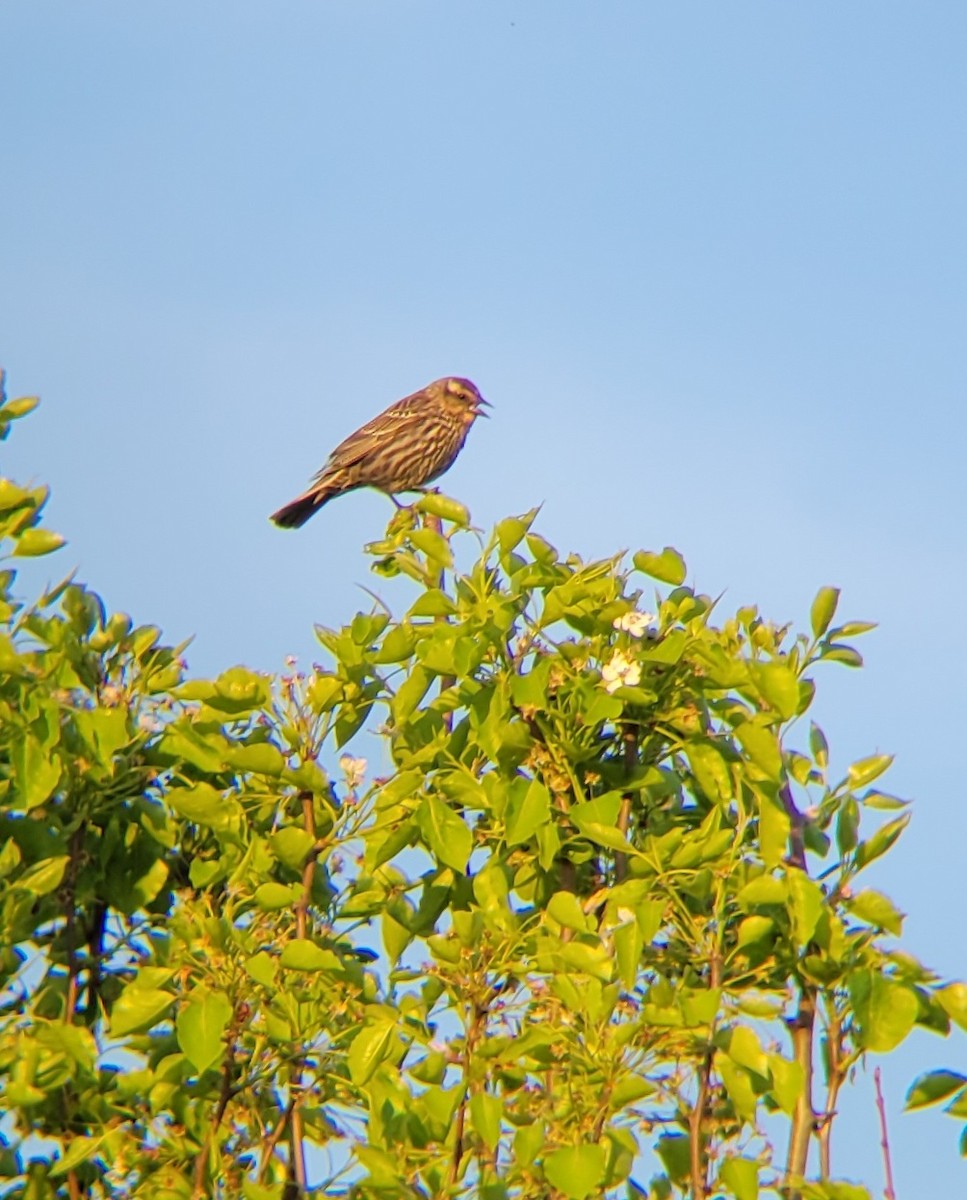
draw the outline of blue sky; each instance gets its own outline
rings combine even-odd
[[[494,406],[444,483],[483,525],[543,503],[539,529],[560,547],[594,557],[622,547],[679,548],[699,589],[802,623],[821,583],[843,587],[842,614],[882,623],[863,646],[869,669],[822,674],[818,710],[839,765],[877,750],[898,754],[887,786],[916,800],[913,828],[874,879],[908,914],[906,944],[946,976],[967,976],[962,924],[967,820],[959,782],[964,741],[965,439],[967,8],[958,2],[818,4],[544,0],[126,4],[40,1],[0,8],[4,85],[0,97],[0,355],[11,393],[40,392],[44,405],[4,448],[4,472],[51,483],[50,522],[71,540],[52,573],[75,565],[111,606],[160,625],[172,642],[193,635],[191,670],[210,674],[236,661],[275,670],[287,654],[317,658],[312,623],[338,624],[369,603],[359,585],[376,586],[360,547],[379,535],[391,506],[370,492],[340,499],[297,534],[274,530],[266,515],[301,489],[337,441],[392,400],[445,373],[470,375]],[[884,1064],[899,1194],[949,1194],[964,1182],[954,1123],[933,1114],[898,1115],[911,1077],[938,1064],[967,1068],[966,1044],[920,1035]],[[865,1078],[844,1102],[837,1169],[876,1184],[880,1171],[871,1087]]]

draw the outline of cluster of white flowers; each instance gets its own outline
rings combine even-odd
[[[356,758],[346,754],[339,759],[339,765],[344,774],[347,786],[350,791],[355,791],[363,781],[367,766],[367,760],[363,758]]]
[[[602,667],[602,678],[606,690],[610,693],[625,685],[634,686],[640,681],[641,674],[640,665],[629,659],[620,651],[616,651],[610,660]]]
[[[656,618],[653,614],[631,610],[614,619],[612,624],[616,630],[629,633],[633,637],[640,638],[644,635],[648,627]]]

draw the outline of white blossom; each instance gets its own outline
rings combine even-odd
[[[647,628],[655,619],[654,614],[631,610],[614,619],[613,626],[616,630],[629,633],[632,637],[641,638],[645,633]]]
[[[347,754],[339,758],[339,765],[345,776],[347,787],[354,792],[364,779],[368,761],[364,758],[356,758]]]
[[[626,657],[621,651],[616,651],[608,663],[602,667],[602,679],[606,689],[610,694],[622,686],[634,686],[640,681],[641,671],[639,665]]]

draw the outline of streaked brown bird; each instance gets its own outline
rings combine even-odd
[[[471,425],[478,416],[486,416],[480,406],[490,407],[471,380],[450,376],[436,381],[395,403],[344,440],[333,452],[305,492],[273,514],[271,520],[284,529],[300,527],[328,500],[358,488],[373,487],[395,498],[396,493],[422,489],[450,468],[462,448]]]

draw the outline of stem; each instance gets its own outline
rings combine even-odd
[[[805,1175],[810,1139],[815,1129],[816,1122],[812,1100],[813,1062],[813,1049],[816,1006],[816,993],[814,988],[803,986],[800,995],[799,1007],[796,1016],[789,1023],[795,1060],[799,1062],[803,1072],[803,1085],[792,1120],[784,1185],[785,1193],[790,1200],[799,1200],[800,1194],[798,1187],[792,1187],[792,1178],[800,1179]]]
[[[622,727],[623,761],[626,772],[630,775],[638,761],[638,739],[636,730],[630,722],[625,722]],[[629,829],[632,803],[631,793],[626,793],[622,798],[618,821],[618,831],[626,838]],[[615,879],[619,884],[626,878],[628,866],[627,854],[619,850],[615,856]]]
[[[888,1136],[886,1110],[881,1085],[881,1071],[878,1066],[874,1071],[874,1079],[876,1098],[881,1134],[881,1147],[883,1155],[885,1174],[885,1183],[884,1196],[885,1200],[896,1200],[892,1170],[890,1149]]]
[[[297,1195],[305,1191],[307,1175],[306,1171],[303,1122],[298,1103],[303,1091],[303,1073],[304,1059],[300,1056],[292,1064],[289,1077],[290,1097],[288,1125],[290,1134],[290,1182],[294,1184]],[[308,937],[308,915],[315,864],[322,847],[315,844],[307,856],[303,869],[302,892],[296,908],[296,922],[297,936],[301,939]],[[315,841],[316,833],[313,808],[313,795],[303,791],[300,795],[305,829]]]
[[[66,1025],[72,1025],[75,1018],[79,993],[79,978],[81,966],[78,954],[76,891],[86,827],[86,822],[82,820],[71,835],[69,843],[69,857],[63,889],[65,912],[65,933],[68,974],[64,1020]],[[67,1172],[67,1183],[70,1200],[80,1200],[83,1193],[76,1171],[72,1169]],[[64,1091],[64,1099],[68,1128],[70,1127],[74,1096],[73,1088],[69,1084]]]
[[[839,1092],[845,1080],[846,1070],[843,1061],[843,1043],[841,1022],[833,1001],[829,1006],[832,1010],[829,1020],[827,1039],[829,1061],[826,1104],[818,1132],[820,1167],[820,1179],[825,1182],[829,1179],[831,1171],[831,1137],[833,1120],[836,1115],[836,1106]]]
[[[288,1125],[295,1107],[295,1098],[291,1096],[275,1127],[265,1143],[263,1155],[257,1175],[257,1182],[261,1184],[265,1179],[274,1152],[280,1140]]]
[[[485,1022],[488,1009],[486,1005],[473,1001],[472,1014],[465,1040],[462,1068],[464,1080],[464,1091],[455,1118],[454,1152],[451,1164],[450,1179],[451,1184],[457,1184],[460,1165],[463,1156],[466,1113],[468,1100],[471,1059]]]
[[[205,1170],[212,1145],[233,1093],[233,1081],[235,1070],[235,1044],[240,1031],[243,1009],[242,1005],[237,1005],[234,1013],[232,1022],[226,1036],[226,1048],[223,1060],[219,1098],[203,1143],[196,1157],[193,1178],[193,1200],[203,1200],[205,1193]]]
[[[423,517],[424,527],[435,532],[444,538],[442,519],[434,514],[424,513]],[[455,678],[451,676],[440,676],[439,687],[441,695],[455,685]],[[441,566],[436,585],[440,591],[445,591],[445,568]],[[453,717],[452,712],[448,712],[443,715],[444,723],[448,731],[452,731]],[[434,619],[438,623],[447,623],[447,618],[444,614],[440,614]]]
[[[800,1192],[791,1182],[793,1178],[803,1178],[806,1170],[810,1138],[816,1129],[816,1120],[813,1104],[813,1057],[816,1008],[816,988],[801,983],[799,1007],[796,1015],[789,1023],[795,1058],[803,1070],[803,1088],[793,1115],[783,1190],[789,1200],[799,1200]],[[803,832],[805,820],[795,803],[788,783],[784,783],[780,789],[780,797],[790,818],[790,864],[806,873],[807,865]]]
[[[65,1023],[69,1025],[73,1023],[78,999],[80,964],[77,953],[76,898],[76,890],[86,825],[83,820],[72,833],[69,844],[69,858],[63,890],[65,909],[65,925],[68,972],[68,982],[66,1000]]]
[[[692,1200],[702,1200],[709,1195],[707,1172],[707,1162],[703,1144],[703,1126],[707,1113],[714,1051],[710,1036],[699,1074],[696,1101],[689,1118],[690,1175]],[[721,970],[721,960],[717,947],[713,952],[710,960],[709,987],[714,989],[720,986]]]

